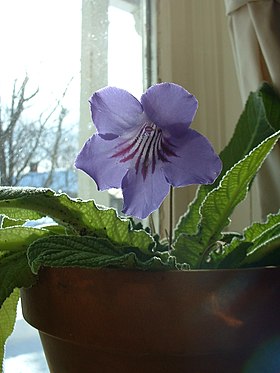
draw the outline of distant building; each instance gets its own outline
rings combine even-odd
[[[60,170],[58,169],[53,172],[52,180],[48,187],[52,189],[56,192],[62,192],[66,193],[72,197],[77,197],[78,185],[78,177],[75,171],[70,169],[66,170]],[[28,173],[24,175],[18,184],[18,186],[40,187],[44,187],[49,176],[49,172],[40,172],[36,171],[37,167],[32,167]]]

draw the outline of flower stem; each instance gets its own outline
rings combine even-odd
[[[169,251],[173,250],[172,249],[173,235],[173,211],[174,195],[173,186],[171,185],[170,184],[169,202]]]
[[[151,234],[152,236],[156,234],[155,224],[154,223],[153,214],[149,215],[149,226],[151,230]]]

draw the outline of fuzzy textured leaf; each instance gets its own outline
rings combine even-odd
[[[235,207],[246,197],[250,183],[255,176],[258,170],[280,136],[280,130],[277,133],[269,137],[265,140],[242,160],[233,167],[224,177],[218,187],[209,193],[201,209],[202,219],[200,229],[200,237],[202,238],[202,242],[208,246],[210,244],[219,238],[222,231],[230,222],[229,218],[231,215]]]
[[[229,247],[224,248],[223,253],[222,255],[218,255],[217,253],[213,252],[210,254],[211,259],[209,263],[208,264],[208,268],[229,269],[240,268],[242,262],[246,258],[248,250],[252,247],[252,243],[248,242],[241,242],[240,244]],[[235,239],[234,242],[236,242]]]
[[[240,267],[253,267],[276,266],[280,266],[280,234],[272,236],[272,238],[257,246],[254,251],[251,251],[244,260],[240,263]]]
[[[1,255],[0,260],[0,281],[1,285],[0,290],[0,305],[2,305],[6,298],[9,297],[15,288],[25,287],[29,287],[35,283],[35,278],[30,269],[27,262],[26,251],[15,251],[17,252],[12,252]]]
[[[41,266],[62,267],[73,267],[77,266],[86,268],[105,267],[131,268],[145,270],[159,270],[175,268],[176,263],[171,261],[162,261],[160,257],[155,257],[150,253],[148,255],[140,249],[126,246],[121,246],[115,245],[105,238],[97,238],[90,236],[76,237],[78,236],[63,236],[51,237],[38,240],[31,245],[28,250],[28,260],[33,273],[37,273]]]
[[[201,220],[199,232],[191,237],[191,241],[196,241],[196,258],[194,251],[192,254],[192,262],[188,262],[192,268],[198,268],[202,265],[201,258],[206,258],[206,254],[213,243],[221,238],[221,232],[230,222],[230,217],[235,207],[246,197],[250,183],[255,176],[262,163],[273,147],[280,135],[279,131],[265,140],[242,160],[229,170],[222,180],[219,186],[208,194],[201,208]],[[176,250],[182,246],[182,242],[186,240],[185,234],[181,234],[175,243],[175,256]]]
[[[9,227],[0,229],[0,252],[15,251],[13,252],[22,251],[26,251],[29,245],[35,240],[41,238],[45,236],[50,235],[49,231],[45,229],[38,229],[30,227],[16,226],[14,227]]]
[[[206,259],[207,252],[203,251],[203,247],[199,241],[198,241],[196,236],[190,236],[183,234],[181,234],[175,243],[175,248],[173,252],[178,262],[183,265],[188,265],[192,269],[199,268],[201,263]]]
[[[5,301],[0,308],[0,321],[1,319],[0,328],[0,373],[4,372],[3,371],[3,366],[4,350],[5,344],[7,339],[13,331],[16,319],[16,314],[19,297],[19,289],[15,289],[9,297]]]
[[[115,243],[130,245],[136,247],[140,247],[148,252],[155,243],[149,234],[143,230],[133,231],[129,219],[122,219],[118,217],[114,209],[104,208],[98,208],[92,200],[86,201],[82,201],[78,199],[72,199],[64,194],[58,194],[48,189],[24,188],[17,188],[13,189],[5,187],[0,187],[0,213],[15,219],[19,217],[22,219],[36,219],[44,216],[48,216],[54,219],[58,224],[66,227],[72,234],[85,235],[93,235],[99,237],[107,237]]]
[[[231,243],[225,247],[225,255],[233,251],[238,250],[239,246],[245,244],[249,244],[247,249],[246,256],[239,264],[239,266],[277,265],[276,264],[280,265],[280,213],[269,215],[266,222],[262,223],[254,223],[249,227],[245,229],[243,237],[234,239]]]
[[[219,155],[223,163],[223,169],[220,175],[212,185],[203,185],[198,188],[196,196],[194,200],[189,206],[188,211],[181,218],[175,230],[175,237],[177,237],[182,233],[192,235],[197,233],[201,218],[200,209],[206,196],[218,185],[222,178],[229,169],[247,155],[257,146],[268,137],[280,129],[280,101],[278,96],[274,90],[265,82],[259,90],[250,94],[243,112],[238,122],[232,138],[229,143]]]
[[[277,214],[270,214],[267,219],[266,222],[262,223],[257,222],[252,224],[252,225],[244,230],[244,240],[247,241],[251,242],[257,245],[271,238],[275,232],[276,229],[280,234],[280,212]]]
[[[20,227],[10,228],[0,229],[0,307],[8,296],[9,297],[15,288],[24,286],[29,287],[34,283],[35,279],[34,275],[32,273],[28,264],[26,253],[28,247],[30,243],[49,234],[49,231],[39,230],[34,228]]]

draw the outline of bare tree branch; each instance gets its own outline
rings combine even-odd
[[[60,145],[62,138],[62,125],[63,121],[68,113],[67,109],[62,106],[60,112],[56,134],[55,141],[53,146],[50,161],[51,159],[51,168],[49,172],[48,177],[45,182],[44,187],[49,187],[53,181],[53,177],[55,169],[57,166],[57,160],[59,152]]]
[[[0,99],[0,185],[18,185],[26,173],[28,168],[32,162],[35,163],[44,159],[48,159],[51,165],[49,174],[45,184],[50,186],[54,179],[55,170],[59,165],[61,149],[64,145],[63,139],[67,131],[64,127],[63,122],[68,112],[66,108],[61,104],[66,95],[73,78],[70,80],[60,98],[55,103],[51,110],[40,113],[37,119],[33,120],[24,120],[23,116],[29,102],[32,106],[33,98],[38,94],[39,89],[34,90],[30,95],[26,95],[29,78],[26,76],[17,90],[18,83],[16,79],[13,85],[10,106],[4,108]]]

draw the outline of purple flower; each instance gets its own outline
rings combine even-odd
[[[221,162],[207,139],[197,132],[189,128],[197,109],[198,104],[196,98],[180,86],[172,83],[161,83],[151,87],[141,96],[141,102],[125,90],[112,87],[106,87],[94,93],[90,99],[92,119],[97,129],[97,133],[86,142],[77,157],[75,165],[93,178],[97,184],[99,191],[111,188],[122,188],[124,200],[123,212],[136,217],[144,218],[158,208],[168,193],[170,184],[177,187],[193,184],[205,184],[212,183],[221,172]]]

